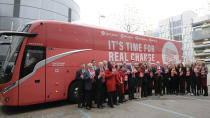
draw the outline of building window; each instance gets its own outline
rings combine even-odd
[[[14,0],[14,6],[13,13],[13,17],[19,17],[20,11],[20,4],[21,0]]]
[[[71,8],[69,8],[68,13],[68,22],[71,22],[71,12],[72,12]]]

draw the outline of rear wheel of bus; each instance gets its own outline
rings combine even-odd
[[[82,87],[79,81],[76,81],[72,83],[69,88],[68,93],[68,99],[70,102],[77,103],[77,101],[79,98],[79,94],[82,94],[80,93],[84,94],[81,92],[82,91]]]

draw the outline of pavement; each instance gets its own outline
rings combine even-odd
[[[203,96],[199,96],[177,95],[165,95],[163,96],[153,96],[141,99],[140,100],[136,99],[119,105],[114,108],[105,107],[104,109],[100,109],[94,108],[90,110],[83,109],[85,108],[78,109],[76,104],[71,104],[66,101],[61,101],[41,104],[29,106],[21,107],[10,107],[0,104],[0,118],[210,118],[210,96],[205,97]]]

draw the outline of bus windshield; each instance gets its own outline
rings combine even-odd
[[[6,53],[7,55],[6,59],[2,67],[0,74],[0,84],[6,83],[10,81],[12,77],[16,61],[17,58],[21,47],[21,45],[24,39],[24,36],[12,36],[11,43],[11,45],[10,45],[8,50],[4,50],[8,52]]]
[[[4,48],[4,54],[6,54],[6,58],[3,64],[1,69],[0,70],[0,84],[3,84],[9,82],[12,78],[13,73],[17,58],[22,44],[24,39],[24,36],[18,36],[14,35],[12,36],[8,36],[10,40],[10,44],[8,48]],[[29,28],[30,28],[31,24],[26,24],[28,25],[23,25],[20,27],[19,27],[18,31],[21,32],[28,32]],[[5,36],[6,35],[0,37],[1,38]]]

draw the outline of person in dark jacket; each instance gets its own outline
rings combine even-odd
[[[103,67],[103,62],[99,62],[98,65],[100,66],[96,69],[95,74],[96,74],[95,77],[96,93],[96,99],[97,107],[101,109],[101,108],[105,107],[102,105],[103,98],[102,94],[104,93],[104,88],[103,86],[105,82],[105,71]]]
[[[85,71],[84,76],[84,83],[85,95],[86,109],[90,110],[92,106],[92,90],[93,84],[95,80],[94,78],[95,76],[95,69],[94,71],[93,67],[91,63],[88,63],[88,69]]]
[[[164,69],[161,65],[160,67],[160,63],[158,60],[154,69],[155,73],[155,95],[160,94],[162,97],[162,89],[163,79],[163,75],[162,74],[164,73]]]
[[[128,86],[129,96],[129,100],[135,99],[134,98],[135,84],[135,77],[136,79],[135,74],[137,71],[135,67],[134,68],[135,65],[134,60],[131,60],[131,65],[126,68],[130,71],[130,74],[128,74]]]
[[[185,82],[186,79],[185,78],[186,70],[182,63],[180,63],[179,66],[178,76],[179,78],[179,83],[180,91],[178,91],[182,94],[185,94],[185,84],[186,80]]]
[[[192,94],[192,87],[193,89],[192,84],[192,68],[189,63],[187,63],[185,68],[186,70],[186,74],[185,75],[186,79],[187,87],[186,86],[187,92],[188,94]]]
[[[199,63],[195,63],[193,67],[193,83],[194,83],[193,87],[193,91],[195,96],[198,95],[199,97],[200,93],[199,94],[200,91],[200,86],[201,88],[200,84],[201,86],[200,80],[200,76],[199,78],[200,74],[200,70],[198,64]]]
[[[177,81],[176,83],[177,75],[177,70],[174,63],[173,65],[172,63],[170,71],[170,80],[171,90],[171,94],[176,94],[174,93],[179,94],[175,92],[177,92]]]
[[[205,62],[202,62],[201,64],[200,77],[202,83],[202,87],[204,90],[204,96],[208,96],[208,92],[207,79],[208,69],[205,65]]]
[[[84,74],[86,70],[85,69],[85,64],[81,64],[81,69],[76,72],[76,80],[77,80],[79,84],[78,85],[79,90],[78,91],[78,95],[79,97],[77,102],[78,104],[78,108],[83,108],[81,107],[85,106],[84,101]]]
[[[167,66],[165,63],[164,67],[163,80],[163,94],[169,94],[169,79],[170,77],[168,64]]]

